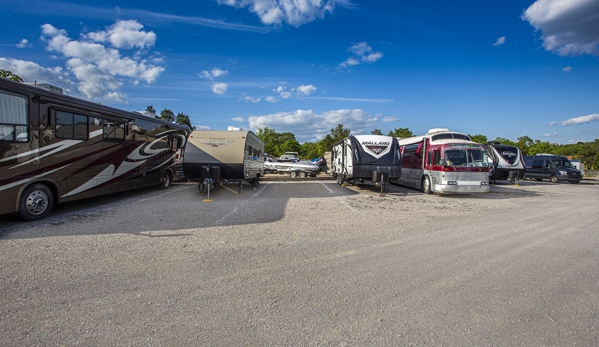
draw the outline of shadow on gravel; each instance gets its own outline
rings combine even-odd
[[[243,184],[240,196],[237,184],[228,184],[223,187],[217,186],[211,189],[209,202],[207,192],[199,193],[197,183],[186,182],[176,183],[169,189],[146,188],[56,205],[50,216],[40,221],[26,222],[16,215],[0,216],[0,239],[13,239],[84,235],[118,234],[129,233],[149,237],[183,237],[190,235],[183,230],[200,228],[267,223],[275,222],[284,217],[288,199],[319,198],[333,198],[341,196],[355,195],[356,193],[338,186],[334,181],[313,179],[295,184],[291,182],[262,182],[256,191],[249,184]]]

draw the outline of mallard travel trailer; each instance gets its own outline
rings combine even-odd
[[[258,188],[259,180],[264,172],[264,143],[252,131],[239,131],[235,130],[221,131],[205,130],[207,131],[193,131],[190,135],[184,152],[183,169],[186,178],[199,182],[198,188],[201,192],[207,184],[234,182],[242,183],[246,181]]]
[[[339,185],[347,181],[354,184],[380,184],[382,193],[385,184],[392,180],[398,180],[401,176],[401,159],[398,142],[396,138],[388,136],[376,135],[352,135],[347,138],[336,143],[331,148],[331,155],[330,168],[332,175],[336,178]]]
[[[25,220],[35,220],[43,218],[49,214],[54,204],[159,184],[167,188],[175,175],[175,153],[185,145],[190,128],[132,112],[124,111],[27,85],[0,78],[0,202],[0,214],[19,212]]]

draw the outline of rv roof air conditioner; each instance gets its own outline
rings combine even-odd
[[[449,132],[449,129],[447,128],[433,128],[428,131],[428,134],[433,134],[443,132]]]

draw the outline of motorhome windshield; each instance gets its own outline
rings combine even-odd
[[[481,148],[466,148],[460,149],[452,148],[445,151],[444,157],[445,159],[446,165],[456,167],[460,166],[479,167],[488,167],[489,163],[488,157],[486,151]]]
[[[437,134],[432,136],[431,141],[436,141],[446,139],[451,139],[460,140],[471,141],[470,137],[466,135],[462,134],[454,133],[440,133],[442,134]]]
[[[569,168],[576,169],[576,167],[568,160],[564,158],[552,158],[551,160],[554,166],[558,168]]]

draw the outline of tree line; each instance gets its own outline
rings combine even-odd
[[[523,155],[533,155],[541,153],[550,153],[570,157],[581,161],[586,169],[599,170],[599,139],[589,142],[579,142],[565,145],[553,144],[546,141],[534,140],[528,136],[523,136],[514,141],[500,137],[490,140],[485,135],[484,134],[469,135],[474,142],[485,144],[492,142],[519,147]],[[289,132],[279,133],[268,127],[258,129],[257,136],[265,143],[265,153],[277,157],[286,152],[298,152],[300,158],[309,159],[320,157],[335,143],[351,135],[351,130],[339,123],[335,128],[331,128],[329,133],[321,140],[314,142],[306,142],[301,144],[296,140],[295,135]],[[395,137],[404,138],[415,136],[408,128],[397,128],[386,135]],[[370,134],[377,135],[383,135],[381,129],[373,129]]]

